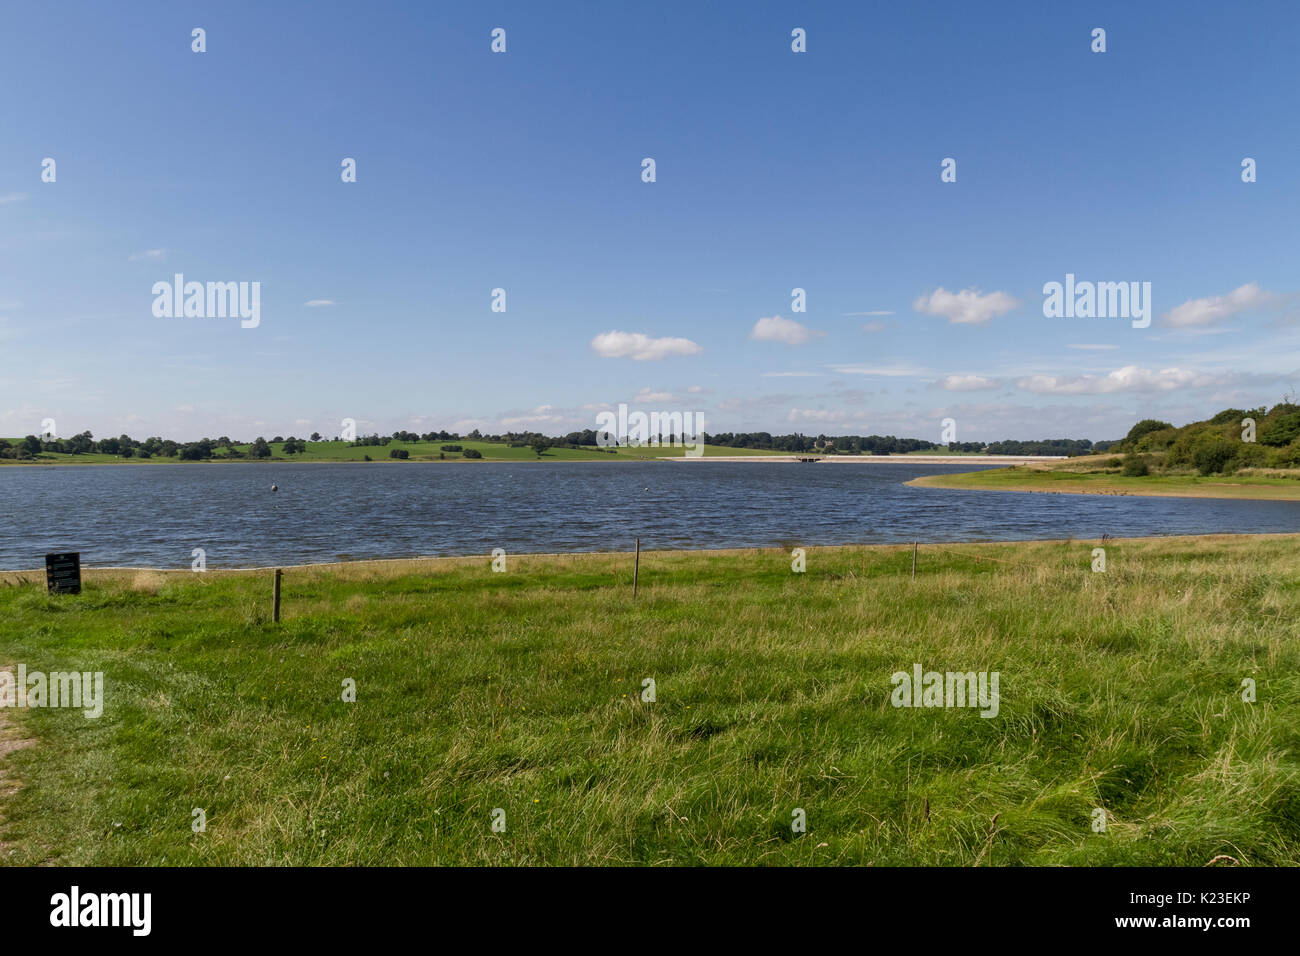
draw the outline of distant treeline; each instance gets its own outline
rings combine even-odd
[[[145,459],[159,457],[183,460],[203,460],[212,458],[218,449],[224,449],[227,457],[244,458],[270,458],[273,452],[267,440],[261,437],[252,442],[246,453],[235,447],[240,444],[227,437],[215,439],[205,438],[195,442],[182,443],[153,436],[142,441],[126,435],[95,440],[91,432],[86,431],[67,439],[45,438],[29,435],[15,443],[0,438],[0,458],[19,459],[33,458],[42,453],[85,454],[98,454]],[[284,453],[291,455],[306,451],[306,440],[291,437],[287,439],[278,436],[271,441],[283,445]]]
[[[1036,441],[956,442],[943,446],[927,440],[889,436],[773,435],[767,432],[733,433],[708,434],[705,440],[711,445],[732,448],[829,455],[896,455],[927,451],[965,452],[1004,455],[1082,455],[1104,451],[1117,443],[1067,439],[1052,439]],[[127,435],[97,439],[87,430],[64,440],[30,435],[14,443],[0,438],[0,458],[31,459],[43,453],[99,454],[146,459],[158,457],[198,461],[215,457],[258,460],[273,457],[275,444],[289,457],[307,451],[307,443],[328,440],[314,432],[309,439],[276,436],[269,440],[260,436],[250,443],[235,441],[226,436],[182,443],[153,436],[140,441]],[[508,432],[501,434],[482,434],[477,428],[466,435],[445,431],[418,433],[400,430],[390,436],[364,435],[348,443],[353,446],[386,446],[393,443],[480,441],[543,450],[550,448],[596,448],[598,432],[589,428],[556,438],[533,432]],[[681,440],[682,435],[660,434],[659,443],[671,445]],[[442,451],[461,451],[460,446],[444,445]]]

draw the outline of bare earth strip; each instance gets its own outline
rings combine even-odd
[[[658,460],[681,462],[703,461],[712,463],[723,462],[786,463],[814,460],[818,463],[850,464],[854,463],[927,465],[931,464],[1000,465],[1028,465],[1049,461],[1066,461],[1066,456],[1030,456],[963,455],[959,456],[927,455],[838,455],[824,456],[811,452],[806,454],[733,456],[710,455],[697,457],[683,456],[661,456]]]
[[[10,753],[32,745],[36,741],[21,736],[20,730],[8,715],[6,708],[0,708],[0,836],[2,838],[5,820],[3,813],[3,805],[21,788],[21,783],[7,771],[7,758]],[[12,848],[0,837],[0,864],[9,857]],[[0,668],[12,674],[12,667]]]

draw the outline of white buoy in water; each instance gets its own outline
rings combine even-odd
[[[273,492],[277,492],[278,491],[278,487],[276,484],[272,484],[271,489],[269,489]]]

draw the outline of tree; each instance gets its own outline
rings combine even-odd
[[[1237,445],[1217,435],[1203,434],[1192,448],[1192,462],[1202,476],[1206,476],[1223,471],[1228,462],[1232,460],[1237,450]]]
[[[1149,463],[1145,456],[1135,454],[1130,451],[1125,457],[1122,463],[1122,475],[1132,477],[1142,477],[1149,475]]]
[[[183,461],[194,461],[203,460],[211,457],[214,446],[213,440],[205,438],[197,442],[189,443],[182,446],[179,451],[179,458]]]
[[[318,442],[322,440],[322,437],[319,432],[313,432],[311,436],[310,435],[310,440],[314,442]]]
[[[262,459],[271,457],[272,451],[265,439],[260,436],[253,442],[250,448],[249,453],[250,458],[257,459]]]
[[[93,437],[90,431],[85,431],[67,440],[63,445],[70,454],[80,454],[92,452],[94,449],[94,442]]]
[[[395,459],[404,460],[409,459],[409,450],[402,448],[394,448],[389,451],[390,458]]]
[[[1144,419],[1133,426],[1127,435],[1125,441],[1132,444],[1148,433],[1172,428],[1173,426],[1169,423],[1153,419]]]
[[[539,458],[551,447],[549,441],[543,438],[537,438],[532,441],[530,446]]]
[[[1286,446],[1297,437],[1300,437],[1300,411],[1277,416],[1265,423],[1259,432],[1258,441],[1263,444],[1278,447]]]

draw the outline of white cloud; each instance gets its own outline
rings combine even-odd
[[[1165,314],[1163,318],[1163,324],[1174,327],[1194,327],[1207,325],[1242,312],[1270,304],[1274,298],[1272,294],[1264,291],[1256,283],[1249,283],[1239,287],[1226,295],[1188,300]]]
[[[966,289],[954,294],[940,287],[928,296],[919,296],[913,303],[913,309],[918,312],[947,318],[951,324],[984,324],[996,317],[1011,311],[1020,303],[1007,293],[999,291],[984,295],[973,289]]]
[[[873,310],[871,311],[855,312],[841,313],[841,315],[848,317],[873,317],[893,315],[895,311],[887,310]]]
[[[164,259],[168,250],[163,248],[152,249],[144,250],[140,252],[132,253],[129,257],[128,261],[156,261]]]
[[[309,307],[333,306],[337,302],[327,299],[313,299],[304,303],[304,306]]]
[[[1134,366],[1127,366],[1102,376],[1088,374],[1069,377],[1038,375],[1022,378],[1017,383],[1021,389],[1038,394],[1105,394],[1121,392],[1160,392],[1225,384],[1226,376],[1186,369],[1170,368],[1155,371]]]
[[[841,422],[854,417],[851,413],[839,410],[807,409],[791,408],[786,420],[793,422]]]
[[[643,388],[634,396],[633,401],[639,403],[644,403],[667,402],[672,400],[673,396],[671,392],[661,391],[654,391],[649,388]]]
[[[947,391],[972,391],[996,389],[1000,387],[1000,383],[996,380],[977,375],[950,375],[944,378],[942,385]]]
[[[762,377],[782,378],[791,377],[822,377],[824,373],[807,371],[784,371],[782,372],[770,372],[762,373]]]
[[[640,333],[610,331],[596,336],[590,343],[592,349],[602,357],[611,358],[629,357],[639,361],[658,360],[675,355],[692,355],[703,351],[700,345],[688,339],[679,337],[652,338]]]
[[[834,365],[830,365],[833,370],[841,374],[889,377],[918,377],[933,374],[930,370],[916,367],[898,366]]]
[[[813,330],[795,321],[783,318],[779,315],[757,320],[749,336],[751,340],[781,342],[788,345],[801,345],[815,337],[824,336],[824,332]]]
[[[1173,339],[1183,341],[1190,337],[1200,337],[1212,335],[1230,334],[1238,330],[1231,327],[1223,327],[1219,328],[1207,327],[1196,328],[1190,327],[1184,327],[1171,332],[1148,336],[1152,341],[1160,341]]]
[[[24,193],[7,193],[9,194],[0,195],[0,205],[21,201],[26,199],[28,194]]]
[[[886,327],[885,323],[879,322],[872,322],[863,324],[862,329],[863,332],[872,333],[883,331]]]

